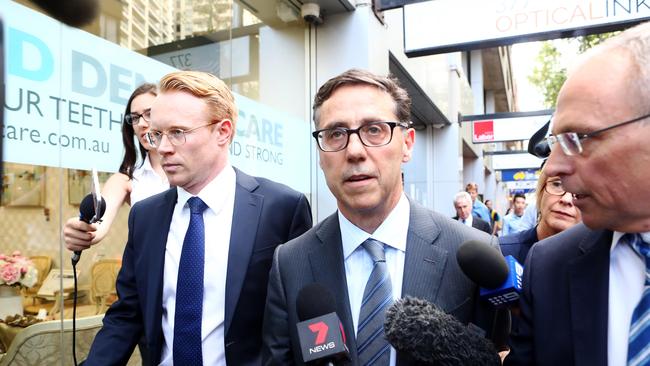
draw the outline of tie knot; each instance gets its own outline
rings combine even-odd
[[[385,262],[384,244],[381,242],[371,238],[369,238],[361,244],[364,248],[370,255],[374,263],[381,262]]]
[[[641,235],[628,233],[624,235],[623,239],[624,238],[635,251],[645,259],[650,259],[650,245],[644,241]]]
[[[188,200],[188,204],[190,209],[191,214],[202,214],[208,206],[198,197],[192,197]]]

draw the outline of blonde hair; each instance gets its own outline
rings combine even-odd
[[[542,205],[543,195],[548,194],[545,190],[546,180],[547,182],[548,177],[543,168],[542,169],[540,175],[537,182],[536,191],[536,223],[540,222],[541,216],[541,209]]]
[[[213,116],[214,120],[219,120],[228,119],[232,122],[233,130],[230,141],[234,138],[236,127],[238,112],[234,97],[227,85],[221,80],[215,76],[209,73],[196,71],[177,71],[166,75],[159,81],[159,89],[161,93],[172,91],[180,91],[189,93],[196,97],[204,100]]]

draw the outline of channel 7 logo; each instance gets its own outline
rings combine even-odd
[[[309,324],[309,329],[314,333],[316,333],[316,337],[313,345],[317,345],[322,344],[326,341],[329,328],[325,322],[321,321],[318,322],[313,324]]]

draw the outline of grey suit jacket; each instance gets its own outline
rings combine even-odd
[[[337,313],[343,325],[352,359],[345,365],[358,365],[355,337],[349,301],[338,217],[335,213],[301,236],[276,248],[270,277],[263,329],[263,356],[266,365],[303,365],[296,325],[298,319],[296,307],[297,293],[307,284],[317,282],[328,288],[335,294]],[[490,323],[492,312],[487,306],[479,303],[477,287],[461,271],[456,260],[456,251],[459,245],[468,240],[490,241],[490,235],[470,228],[443,215],[428,210],[416,203],[410,201],[410,217],[406,248],[402,296],[410,295],[431,301],[464,323],[473,322],[482,325]],[[405,355],[398,355],[398,362],[401,366],[410,364]]]

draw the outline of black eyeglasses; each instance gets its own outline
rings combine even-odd
[[[150,109],[146,109],[142,114],[135,113],[131,113],[124,116],[124,121],[129,124],[134,126],[138,124],[141,117],[147,124],[150,120]]]
[[[155,148],[159,147],[162,141],[163,136],[168,136],[169,141],[172,145],[177,146],[183,145],[186,141],[186,135],[198,129],[216,124],[223,121],[223,120],[219,121],[215,121],[199,126],[189,129],[185,130],[177,128],[176,129],[172,129],[166,132],[153,130],[149,131],[145,135],[150,145]]]
[[[633,123],[640,121],[646,118],[650,117],[650,113],[642,116],[626,121],[601,129],[585,134],[580,134],[573,132],[568,132],[550,136],[546,140],[548,144],[547,152],[549,154],[554,145],[558,142],[563,152],[568,156],[580,155],[583,151],[582,140],[595,136],[609,130],[624,126]]]
[[[562,196],[568,192],[563,188],[563,186],[561,180],[556,180],[552,181],[547,181],[545,184],[544,190],[551,195]]]
[[[377,147],[389,144],[392,140],[394,128],[398,126],[404,128],[409,128],[409,123],[405,122],[370,122],[355,129],[351,129],[343,127],[337,127],[315,131],[311,134],[316,140],[319,148],[325,152],[334,152],[343,150],[348,146],[350,134],[357,134],[362,144],[368,147]]]

